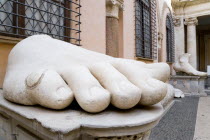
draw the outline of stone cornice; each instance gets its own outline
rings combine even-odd
[[[181,7],[185,7],[189,6],[196,5],[203,3],[209,2],[209,0],[172,0],[172,7],[176,8]]]
[[[12,44],[16,44],[22,40],[23,39],[11,37],[4,36],[0,36],[0,43]]]
[[[191,17],[193,18],[186,18],[184,24],[189,26],[192,25],[197,25],[198,23],[198,21],[196,17]]]
[[[177,17],[173,17],[173,22],[175,27],[179,27],[181,24],[181,18]]]
[[[121,8],[122,10],[124,6],[123,3],[124,5],[124,0],[106,0],[106,16],[109,17],[119,18],[119,11]]]
[[[122,7],[123,7],[124,0],[106,0],[106,5],[110,5],[108,4],[113,5],[118,5]]]

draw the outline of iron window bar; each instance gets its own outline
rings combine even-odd
[[[166,18],[166,42],[167,58],[167,62],[172,62],[170,63],[174,62],[175,58],[175,52],[174,48],[175,50],[174,46],[175,48],[174,35],[174,28],[173,19],[171,14],[168,14]]]
[[[29,18],[25,16],[12,13],[7,12],[0,10],[0,12],[3,12],[8,14],[8,15],[12,14],[10,15],[18,16],[30,19],[40,22],[46,23],[47,25],[48,22],[43,21],[35,19],[36,18]],[[65,27],[65,28],[73,30],[80,32],[82,32],[80,30],[69,27]],[[51,23],[51,25],[60,26],[58,27],[63,27],[63,26]],[[6,25],[2,24],[4,26],[8,26],[10,25]],[[16,26],[11,26],[14,27]],[[22,27],[21,29],[23,29]],[[80,21],[80,23],[81,23],[81,22]],[[77,25],[77,24],[76,23],[76,25]],[[17,26],[17,28],[18,28],[18,27]]]
[[[81,7],[80,0],[0,0],[0,35],[8,36],[13,37],[20,38],[24,38],[31,35],[38,34],[47,34],[55,38],[63,40],[78,45],[80,45],[81,40],[80,36],[81,30],[80,26],[81,24],[81,18],[80,20],[81,14],[80,9]]]
[[[136,0],[135,3],[135,31],[136,53],[136,57],[151,59],[156,59],[157,55],[157,37],[156,18],[156,1],[154,0]]]

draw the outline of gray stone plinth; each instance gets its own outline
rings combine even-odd
[[[209,90],[210,88],[210,75],[207,76],[209,77],[207,77],[205,85],[207,90]]]
[[[204,90],[205,90],[205,81],[206,77],[194,76],[180,76],[176,75],[178,76],[171,76],[170,83],[170,84],[174,86],[174,88],[180,89],[182,91],[186,94],[197,95],[206,96],[206,94]]]
[[[25,106],[12,103],[8,101],[3,98],[2,91],[0,91],[0,138],[10,140],[14,139],[21,140],[39,140],[37,139],[49,140],[108,140],[106,139],[113,140],[117,139],[124,140],[147,140],[149,136],[151,129],[157,124],[164,113],[163,107],[159,104],[149,107],[140,107],[130,110],[124,110],[108,109],[102,113],[94,114],[87,113],[81,110],[80,111],[67,108],[67,109],[59,111],[51,110],[43,108],[36,106]]]

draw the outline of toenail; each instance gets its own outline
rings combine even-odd
[[[40,83],[42,78],[43,78],[44,74],[45,73],[33,73],[31,74],[27,77],[25,82],[26,86],[30,88],[34,88]]]

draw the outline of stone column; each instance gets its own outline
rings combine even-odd
[[[181,55],[185,53],[185,40],[184,25],[183,17],[173,17],[174,28],[175,40],[175,61],[176,63],[179,59],[180,55]]]
[[[106,54],[115,57],[119,57],[119,10],[123,8],[123,0],[106,0]]]
[[[197,51],[196,36],[196,26],[198,22],[197,18],[187,18],[185,19],[185,23],[187,26],[187,53],[191,54],[191,55],[189,63],[196,69],[197,69]]]

